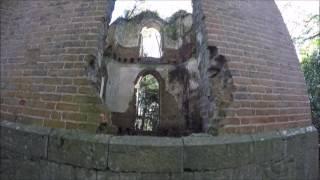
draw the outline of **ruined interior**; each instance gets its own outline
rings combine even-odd
[[[234,88],[232,77],[227,64],[227,59],[219,53],[215,46],[203,47],[200,41],[196,41],[205,33],[198,30],[200,37],[196,37],[196,28],[193,22],[196,16],[184,10],[179,10],[166,19],[161,18],[156,11],[145,10],[129,17],[117,17],[108,27],[102,55],[96,59],[94,56],[88,61],[89,77],[96,85],[105,106],[110,121],[112,133],[136,135],[179,136],[188,135],[192,133],[207,132],[216,135],[222,125],[221,121],[225,115],[225,110],[232,101]],[[201,58],[208,58],[208,64],[202,69]],[[199,70],[204,71],[201,76]],[[204,88],[199,88],[201,83]]]
[[[202,127],[197,105],[199,73],[197,69],[197,64],[195,56],[195,33],[193,27],[193,18],[191,14],[181,10],[172,15],[168,20],[161,19],[155,12],[149,11],[142,12],[129,19],[120,17],[111,24],[108,31],[102,66],[105,66],[105,71],[102,75],[105,80],[105,87],[103,87],[104,97],[105,103],[111,113],[111,118],[113,125],[117,126],[119,134],[138,134],[170,135],[192,132],[200,132]],[[141,91],[142,87],[141,82],[146,83],[145,87],[150,86],[156,86],[153,93],[149,90],[149,94]],[[152,122],[152,128],[143,127],[146,122]]]
[[[37,1],[5,0],[0,2],[1,45],[0,50],[1,77],[0,158],[0,179],[20,180],[69,179],[83,179],[148,180],[152,179],[171,180],[228,179],[245,180],[252,179],[313,180],[318,179],[318,133],[311,123],[310,109],[306,86],[291,39],[280,13],[273,0],[250,1],[228,0],[192,0],[192,14],[180,10],[167,19],[151,11],[146,11],[112,21],[113,13],[117,11],[116,2],[127,4],[134,1],[94,0],[63,0]],[[181,7],[178,2],[169,0],[173,7]],[[173,136],[177,138],[154,136]]]

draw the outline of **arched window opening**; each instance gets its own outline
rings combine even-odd
[[[147,57],[160,58],[162,55],[161,40],[161,36],[158,30],[154,28],[150,28],[144,27],[143,28],[141,31],[141,35],[140,52],[140,57]]]
[[[136,131],[154,131],[158,128],[159,124],[160,114],[160,98],[159,83],[157,79],[152,75],[148,74],[140,77],[136,85],[136,118],[134,126]]]

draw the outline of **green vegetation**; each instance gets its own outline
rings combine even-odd
[[[292,38],[296,41],[294,42],[304,46],[300,50],[300,55],[302,60],[301,63],[301,67],[304,74],[307,85],[311,108],[313,124],[320,130],[320,34],[317,29],[320,21],[320,15],[313,15],[306,20],[304,25],[305,31],[298,37]]]
[[[156,130],[157,127],[159,122],[159,83],[156,78],[152,75],[148,74],[141,79],[139,83],[139,86],[137,94],[137,116],[135,124],[135,129],[139,131],[151,131]]]
[[[319,50],[315,49],[311,52],[307,52],[308,49],[302,52],[302,58],[301,67],[304,74],[308,89],[309,97],[311,105],[313,124],[318,128],[320,128],[320,55]],[[311,42],[317,44],[319,48],[320,43],[320,39],[318,39]]]
[[[178,31],[176,26],[177,25],[173,23],[171,24],[170,24],[164,28],[164,32],[173,40],[178,40]]]
[[[126,10],[124,14],[124,19],[129,20],[135,19],[140,21],[142,19],[146,17],[151,17],[160,18],[159,13],[155,11],[146,10],[142,11],[134,12],[132,14],[130,10]]]
[[[141,6],[145,3],[145,0],[135,0],[135,4],[133,8],[131,9],[125,10],[124,13],[123,18],[127,20],[136,19],[136,20],[140,20],[144,18],[145,17],[154,17],[158,18],[160,17],[158,12],[154,11],[147,10],[143,10]]]

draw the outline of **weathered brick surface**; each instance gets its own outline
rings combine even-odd
[[[197,20],[197,40],[202,49],[212,45],[218,49],[218,53],[226,57],[229,69],[231,73],[235,89],[233,93],[233,102],[229,107],[224,109],[225,115],[225,119],[221,122],[222,128],[219,132],[230,133],[250,133],[305,126],[310,125],[310,110],[304,78],[299,66],[299,62],[292,42],[287,29],[276,5],[273,0],[244,1],[232,0],[225,1],[217,0],[203,0],[199,1],[195,1],[194,13]],[[208,55],[205,50],[199,50],[199,68],[202,80],[201,91],[203,98],[201,102],[203,108],[202,116],[205,121],[210,121],[211,116],[209,110],[205,107],[210,107],[206,98],[211,87],[206,82],[211,81],[207,79]]]
[[[88,110],[83,112],[79,105],[84,105],[99,104],[97,93],[95,89],[87,78],[87,74],[86,70],[87,64],[83,58],[87,55],[93,55],[97,57],[102,48],[103,39],[109,19],[105,17],[111,13],[114,5],[114,1],[108,0],[95,0],[91,1],[83,0],[78,1],[74,0],[66,1],[62,0],[54,1],[42,1],[34,0],[28,1],[12,0],[1,1],[1,109],[2,118],[10,120],[56,127],[66,127],[67,122],[78,123],[76,122],[96,124],[97,119],[91,119],[87,118]],[[21,99],[25,101],[24,105],[21,104]],[[98,110],[94,110],[94,113],[99,114]],[[84,126],[73,126],[80,128]]]

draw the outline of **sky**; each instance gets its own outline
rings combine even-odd
[[[318,0],[276,0],[276,3],[280,11],[290,33],[291,37],[297,37],[301,35],[305,30],[304,23],[305,25],[304,20],[309,19],[307,18],[313,16],[311,15],[319,14],[319,5],[320,5]],[[300,51],[303,47],[307,46],[308,42],[303,43],[305,44],[295,44],[296,51],[300,61],[301,61]],[[318,26],[314,28],[316,31],[320,31],[320,27],[318,23]]]
[[[171,16],[171,15],[177,11],[182,9],[187,11],[188,12],[192,13],[192,5],[191,0],[145,0],[145,2],[139,4],[139,6],[142,10],[146,10],[157,11],[162,18],[164,19]],[[135,1],[133,0],[117,0],[115,4],[114,13],[113,11],[111,23],[119,17],[123,15],[124,14],[124,10],[132,9],[134,7]]]
[[[290,32],[290,34],[294,35],[298,35],[298,33],[300,33],[303,28],[303,20],[307,17],[313,14],[319,14],[319,1],[317,0],[276,0],[277,5],[280,10],[286,24]]]

